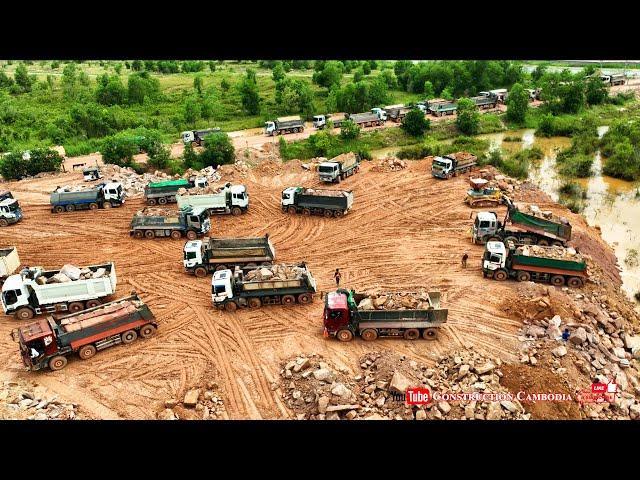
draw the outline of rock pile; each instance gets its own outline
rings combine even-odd
[[[211,185],[211,184],[206,187],[195,187],[190,189],[182,188],[178,189],[177,194],[180,195],[208,195],[215,194],[219,193],[225,189],[225,185]]]
[[[0,390],[0,420],[16,419],[41,420],[70,420],[83,418],[77,404],[61,400],[58,396],[41,385],[12,381],[3,381]]]
[[[177,217],[179,212],[175,209],[168,208],[156,206],[153,207],[146,207],[136,212],[136,216],[152,216]]]
[[[391,293],[369,294],[358,303],[358,308],[364,310],[396,310],[415,309],[426,310],[434,307],[431,303],[428,293],[424,291],[420,293],[401,293],[395,292]]]
[[[552,259],[567,260],[578,262],[584,262],[585,258],[574,249],[570,247],[566,248],[559,246],[549,246],[526,245],[517,248],[517,253],[524,256],[528,256]]]
[[[408,167],[408,163],[395,157],[387,157],[380,160],[373,165],[371,169],[372,171],[381,172],[389,172],[402,170]]]
[[[36,277],[36,283],[40,285],[59,283],[63,283],[81,280],[98,279],[107,275],[107,270],[101,267],[96,269],[84,268],[80,268],[70,264],[66,264],[61,268],[59,272],[50,277],[40,276]]]
[[[202,387],[195,387],[188,390],[184,396],[182,402],[175,399],[171,399],[164,401],[163,410],[157,413],[158,420],[178,420],[182,418],[187,419],[198,419],[207,420],[226,419],[227,415],[223,400],[218,392],[218,387],[217,383],[212,381],[206,384],[206,388]]]
[[[274,264],[274,265],[262,267],[257,269],[251,270],[244,274],[244,281],[250,281],[277,280],[290,280],[301,279],[306,270],[302,266],[294,265]]]

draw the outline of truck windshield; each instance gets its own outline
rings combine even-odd
[[[196,257],[196,252],[184,252],[184,259],[188,260],[195,259]]]
[[[445,162],[437,160],[433,160],[433,166],[437,167],[438,168],[447,168],[448,166],[448,162]]]
[[[17,299],[18,296],[20,292],[15,290],[9,290],[5,292],[3,292],[3,298],[5,305],[12,305],[16,303]]]
[[[224,285],[214,285],[212,288],[212,292],[215,296],[216,295],[226,292],[224,291],[226,290]]]
[[[17,201],[12,204],[8,205],[8,209],[13,212],[18,210],[19,206],[18,202]]]
[[[289,198],[289,194],[287,193],[283,193],[282,195],[282,199],[284,200],[288,200]]]
[[[320,166],[319,168],[319,172],[322,173],[332,173],[334,170],[335,169],[331,166]]]

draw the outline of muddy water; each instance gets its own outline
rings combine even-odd
[[[640,195],[635,194],[640,188],[640,184],[620,180],[602,175],[603,158],[597,151],[592,169],[593,177],[576,180],[587,189],[587,197],[583,214],[590,226],[600,225],[603,239],[613,247],[622,269],[621,275],[625,292],[631,297],[640,290],[640,265],[626,265],[625,261],[634,249],[640,254]],[[532,162],[529,174],[530,180],[557,201],[559,197],[558,190],[563,180],[556,172],[555,165],[557,153],[571,144],[570,139],[563,137],[554,137],[548,138],[536,137],[533,130],[526,129],[479,136],[488,140],[493,148],[501,148],[506,152],[513,153],[523,148],[528,148],[534,145],[540,147],[544,153],[544,158],[537,162]],[[504,142],[504,136],[521,137],[518,142]],[[600,136],[604,135],[609,127],[601,127],[597,130]]]

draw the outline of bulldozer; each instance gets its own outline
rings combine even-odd
[[[488,186],[489,181],[482,178],[470,178],[469,182],[472,188],[468,190],[465,199],[465,203],[472,208],[479,207],[492,207],[500,205],[503,201],[503,196],[502,192],[499,188]]]

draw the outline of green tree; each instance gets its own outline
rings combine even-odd
[[[53,76],[51,75],[47,75],[46,80],[50,90],[53,90],[55,84],[55,80]]]
[[[122,64],[120,63],[116,63],[114,67],[114,71],[119,75],[121,73],[122,69]]]
[[[339,85],[343,76],[344,66],[342,62],[336,61],[327,61],[323,66],[322,70],[313,74],[312,81],[317,84],[330,90],[335,85]]]
[[[216,71],[216,65],[215,61],[209,61],[208,64],[209,68],[212,73]]]
[[[13,152],[5,155],[0,163],[0,174],[6,179],[19,179],[28,176],[33,176],[43,172],[56,172],[60,170],[63,159],[56,151],[47,149],[31,149],[29,158],[26,161],[23,156],[24,152],[22,151]]]
[[[355,139],[359,136],[360,132],[360,127],[354,122],[350,120],[346,120],[341,124],[340,138],[344,140],[348,140]]]
[[[205,147],[199,158],[204,166],[216,166],[224,164],[232,164],[235,160],[235,149],[228,135],[223,132],[216,132],[207,136],[205,140]]]
[[[585,87],[583,81],[578,80],[571,82],[567,85],[562,85],[562,110],[567,113],[577,113],[581,110],[585,103]]]
[[[478,133],[480,121],[480,114],[474,102],[467,98],[463,98],[458,101],[457,108],[457,112],[456,125],[461,132],[466,135],[473,135]]]
[[[121,105],[126,103],[127,92],[119,76],[118,75],[110,76],[105,74],[98,78],[98,83],[95,94],[97,103],[110,106],[113,105]]]
[[[203,82],[202,75],[198,75],[194,77],[193,86],[198,95],[202,95]]]
[[[507,100],[507,111],[506,115],[509,120],[518,123],[523,123],[529,108],[529,94],[520,83],[515,83],[509,93],[509,96]]]
[[[608,96],[608,91],[606,85],[596,76],[587,79],[585,83],[586,93],[585,91],[586,102],[590,105],[595,105],[600,104],[605,102]]]
[[[79,82],[75,63],[69,63],[64,67],[61,81],[62,85],[63,95],[66,99],[74,99],[78,97],[79,91],[78,92]]]
[[[140,149],[134,138],[130,137],[116,135],[103,140],[101,151],[104,163],[109,163],[121,166],[132,166],[133,162],[133,156],[139,153]]]
[[[435,93],[434,88],[432,82],[427,80],[424,84],[424,94],[426,99],[430,99],[435,98]]]
[[[221,81],[220,86],[222,91],[227,92],[230,88],[230,84],[225,77]]]
[[[369,75],[371,72],[371,68],[370,63],[365,61],[362,65],[361,67],[364,75]]]
[[[542,78],[545,74],[547,69],[547,66],[543,64],[537,66],[531,75],[533,81],[535,85],[538,85],[538,83]]]
[[[5,74],[5,72],[1,71],[0,72],[0,88],[9,88],[14,85],[14,80],[10,77]]]
[[[368,64],[371,71],[378,69],[378,62],[375,60],[369,60]]]
[[[199,155],[194,149],[191,143],[190,143],[185,146],[183,153],[183,162],[186,168],[200,169],[204,167],[203,165],[199,164]]]
[[[128,78],[128,100],[130,104],[143,104],[146,98],[153,99],[159,94],[160,88],[158,79],[150,76],[147,71],[139,73],[131,74]]]
[[[170,149],[160,143],[160,144],[155,145],[153,149],[148,153],[148,165],[155,169],[161,170],[167,168],[171,159],[170,153]]]
[[[276,84],[275,102],[278,106],[281,113],[300,113],[304,116],[310,116],[314,113],[313,100],[313,94],[308,83],[299,79],[286,78]]]
[[[16,84],[20,88],[22,92],[30,92],[32,88],[33,80],[29,75],[26,67],[24,63],[20,63],[17,67],[14,74],[14,80]]]
[[[398,82],[397,78],[393,72],[392,70],[388,69],[382,71],[380,75],[381,77],[385,82],[388,88],[393,90],[398,88]]]
[[[406,114],[402,122],[401,128],[409,134],[413,136],[422,136],[430,126],[430,122],[421,111],[417,109],[414,109]]]
[[[362,68],[360,68],[355,71],[353,79],[354,82],[360,82],[363,78],[365,74]]]
[[[246,77],[241,81],[238,87],[241,97],[241,101],[244,111],[250,115],[257,115],[260,111],[260,104],[261,100],[259,94],[256,80],[255,71],[249,69],[246,73]]]
[[[183,107],[183,116],[185,123],[189,125],[193,125],[201,116],[201,108],[200,101],[196,98],[190,97],[185,100]]]
[[[139,60],[134,60],[131,65],[132,70],[138,72],[142,70],[143,66],[142,62]]]
[[[448,100],[453,100],[453,93],[452,93],[450,88],[448,87],[443,90],[442,91],[440,95],[443,99]]]
[[[272,71],[272,75],[273,81],[277,83],[285,78],[285,73],[284,69],[283,64],[281,61],[277,61],[273,67]]]

